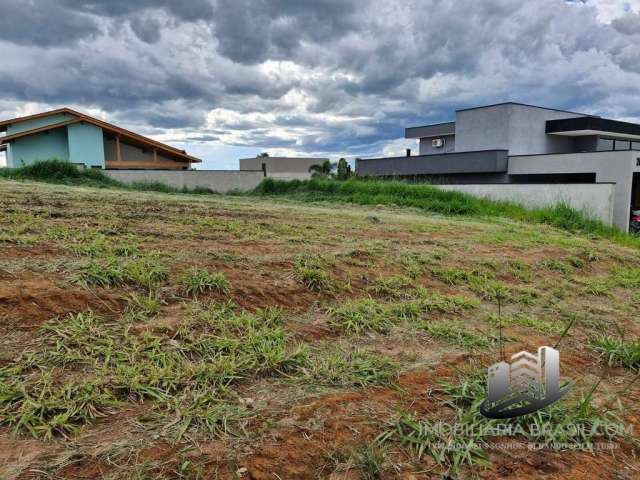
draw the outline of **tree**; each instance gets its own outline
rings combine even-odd
[[[258,153],[257,158],[265,158],[270,156],[269,153],[265,152],[259,154]]]
[[[326,160],[320,165],[313,165],[309,167],[309,171],[312,175],[312,177],[327,177],[331,176],[332,172],[337,165],[332,163],[328,160]]]
[[[352,172],[351,167],[347,162],[345,158],[340,158],[337,164],[337,174],[336,176],[338,180],[346,180],[352,176]]]

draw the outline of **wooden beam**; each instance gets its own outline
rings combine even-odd
[[[66,121],[48,125],[25,131],[10,135],[7,135],[0,137],[0,143],[7,143],[14,140],[27,136],[31,135],[45,132],[68,126],[83,121],[77,118],[70,120]]]
[[[154,147],[153,152],[153,156],[154,162],[158,162],[157,150]]]
[[[121,151],[120,138],[117,134],[116,139],[116,159],[119,163],[121,160]]]

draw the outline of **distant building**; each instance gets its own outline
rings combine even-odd
[[[0,136],[0,150],[6,150],[7,167],[17,167],[30,164],[36,161],[56,158],[89,168],[112,169],[160,169],[183,170],[202,160],[189,155],[184,151],[67,108],[55,110],[0,122],[0,132],[6,132],[5,136]]]
[[[613,202],[613,223],[621,229],[628,230],[631,210],[640,210],[640,125],[579,113],[510,102],[455,111],[455,121],[405,129],[405,137],[418,140],[419,155],[411,156],[410,150],[405,157],[362,159],[356,160],[356,175],[361,176],[408,179],[412,181],[459,185],[508,183],[533,184],[608,183],[616,184]]]
[[[298,174],[302,177],[307,177],[309,174],[309,168],[314,165],[320,165],[324,162],[330,160],[327,158],[291,157],[270,157],[265,156],[261,157],[249,158],[239,160],[240,170],[264,170],[267,176],[276,176],[284,174]]]

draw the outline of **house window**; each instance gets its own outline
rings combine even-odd
[[[613,140],[609,139],[599,139],[598,142],[598,146],[597,150],[600,151],[609,151],[614,149],[613,146]]]
[[[619,140],[615,140],[614,145],[614,150],[630,150],[631,146],[631,142],[627,141]]]

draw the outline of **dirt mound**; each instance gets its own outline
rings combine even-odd
[[[24,279],[4,280],[0,281],[0,318],[6,318],[9,324],[21,327],[30,327],[39,325],[55,316],[92,309],[97,312],[106,314],[118,311],[118,304],[112,296],[103,292],[98,295],[77,287],[56,283],[50,278],[22,278]]]

